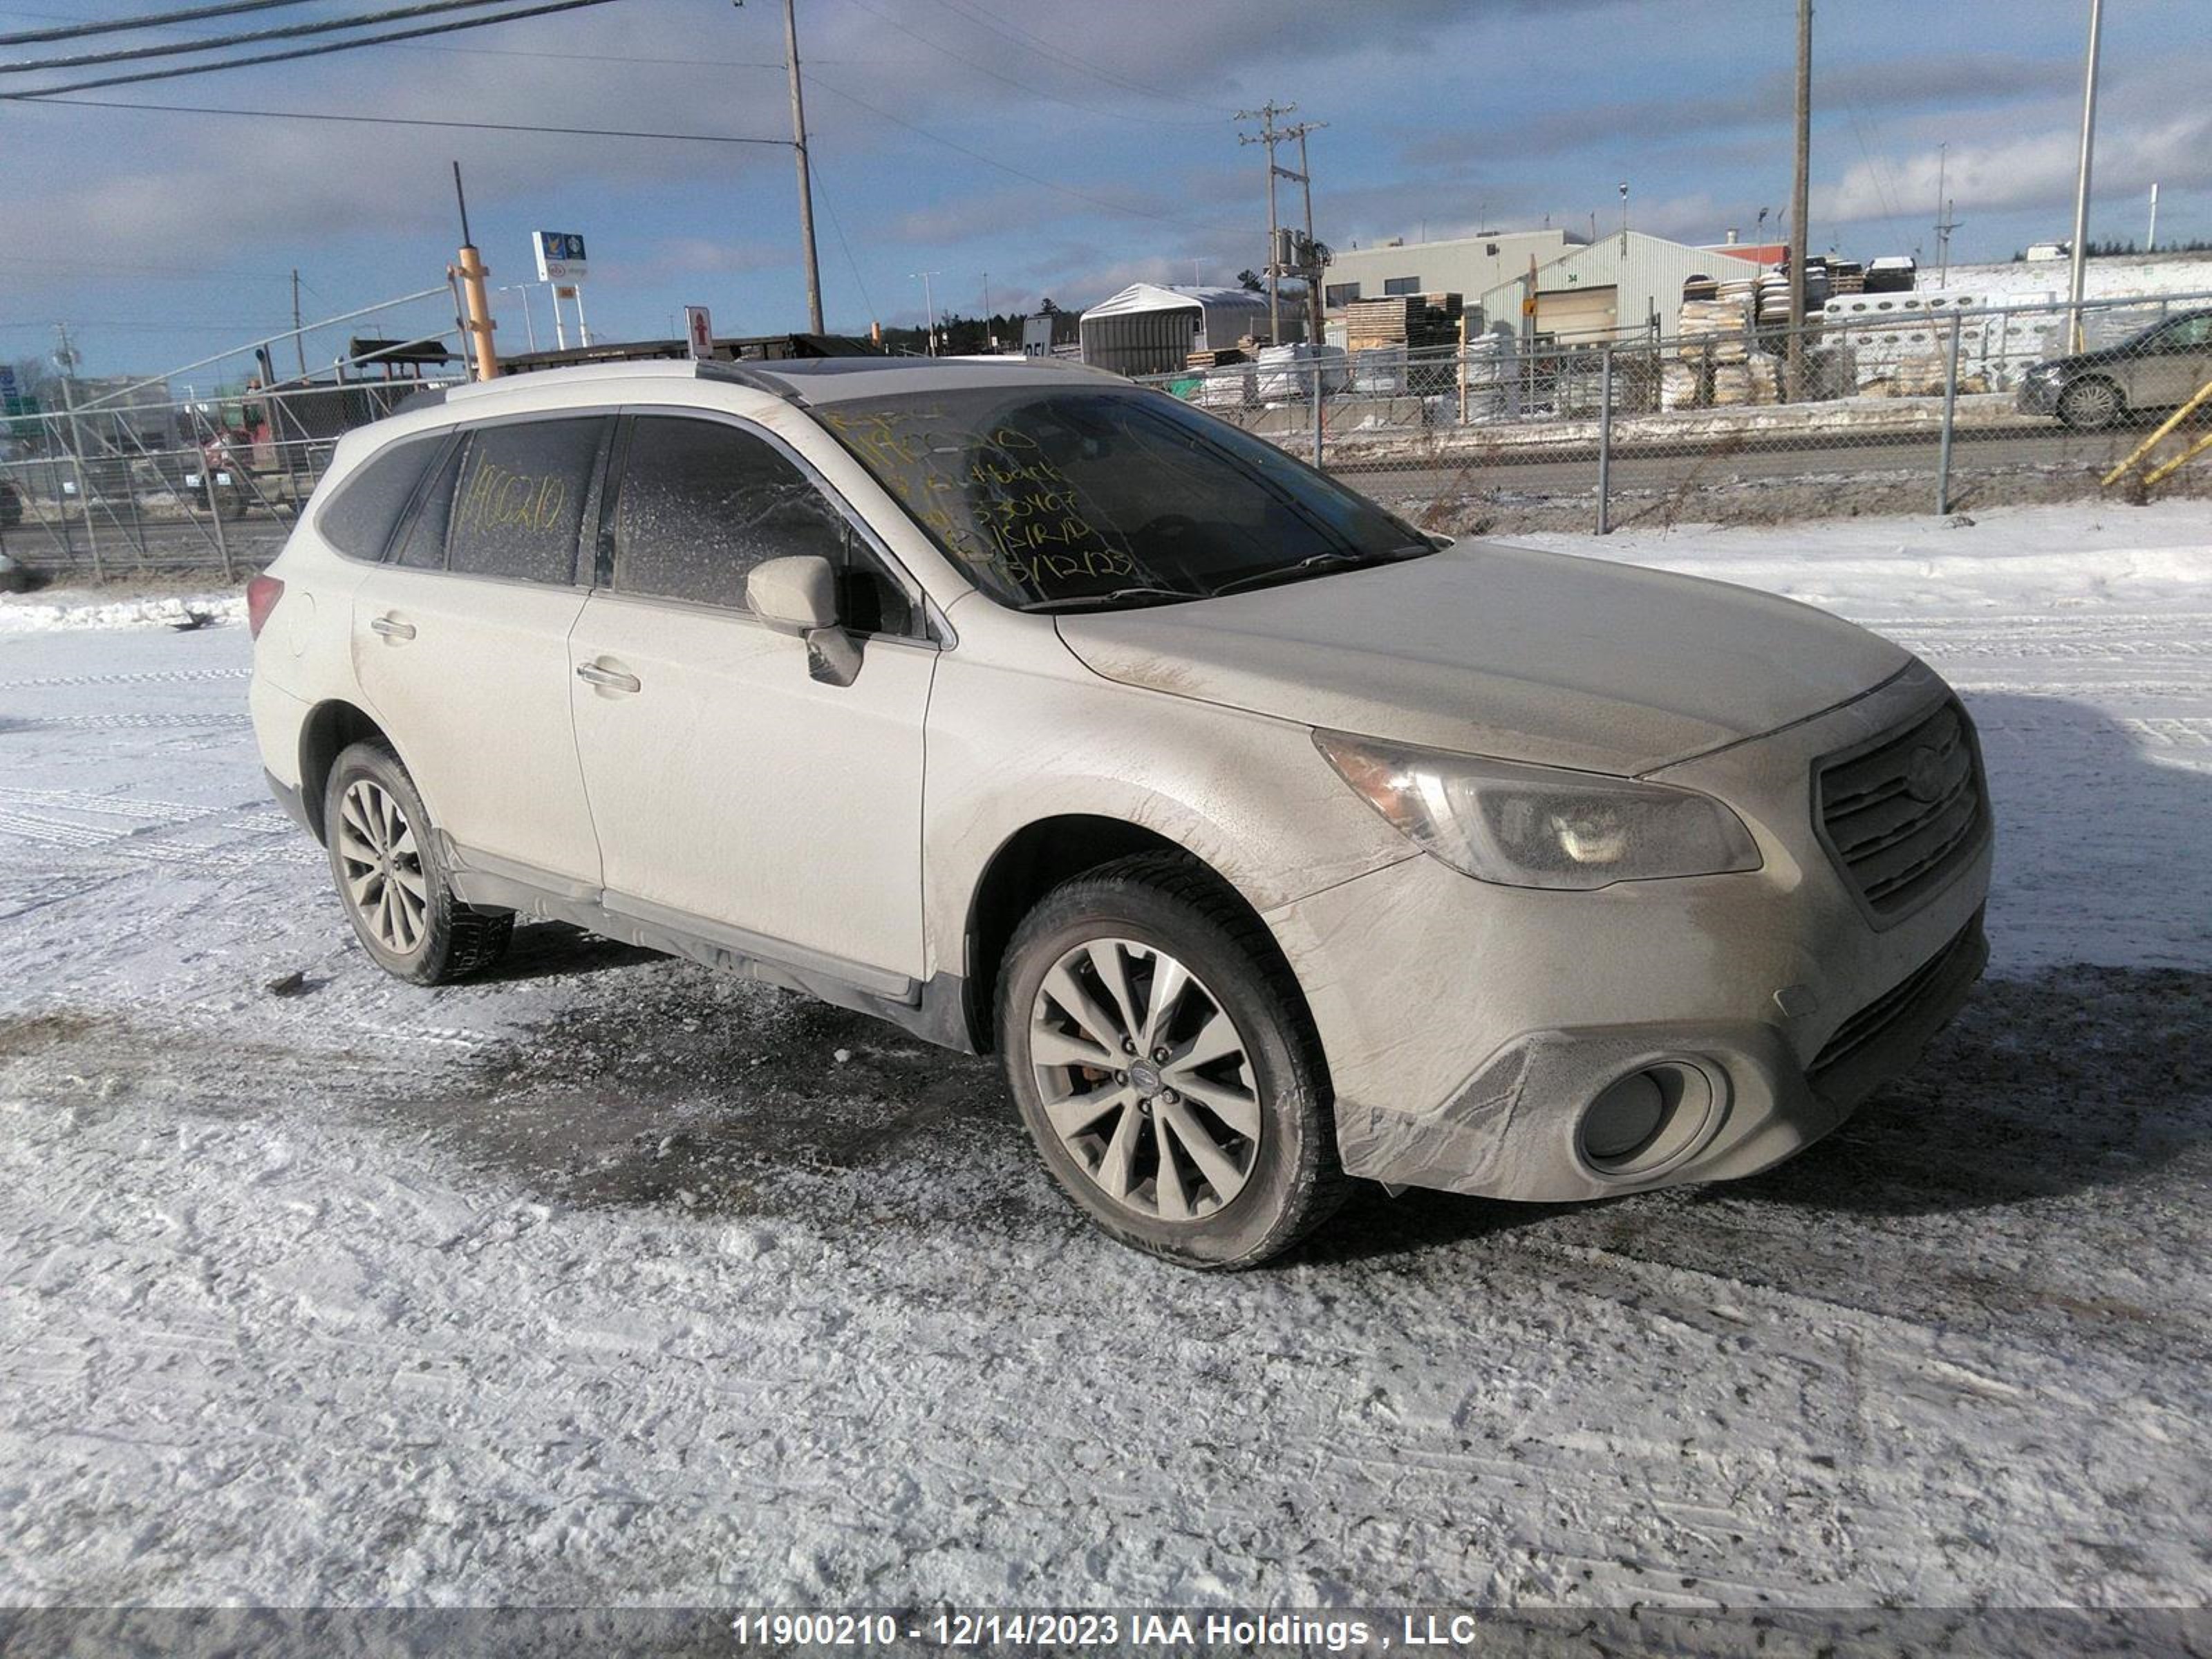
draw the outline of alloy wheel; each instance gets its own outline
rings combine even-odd
[[[1231,1203],[1251,1178],[1265,1120],[1246,1039],[1213,994],[1185,964],[1159,948],[1122,938],[1087,941],[1066,952],[1045,975],[1034,1000],[1028,1031],[1029,1054],[1044,1114],[1064,1149],[1101,1193],[1118,1206],[1150,1220],[1200,1220]]]
[[[2117,392],[2108,383],[2093,380],[2081,382],[2070,388],[2066,394],[2067,413],[2074,424],[2085,428],[2100,428],[2112,422],[2119,413],[2119,399]]]
[[[398,956],[410,956],[420,947],[428,931],[428,884],[413,829],[394,795],[373,779],[361,778],[349,784],[341,799],[338,848],[345,896],[370,933],[386,949]]]

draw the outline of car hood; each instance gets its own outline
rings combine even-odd
[[[1464,543],[1431,556],[1180,605],[1060,617],[1060,635],[1081,662],[1107,679],[1321,726],[1462,752],[1633,775],[1808,718],[1863,694],[1908,665],[1910,654],[1876,635],[1808,606],[1733,585],[1498,544]]]

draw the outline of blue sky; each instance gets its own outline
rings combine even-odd
[[[1637,228],[1702,241],[1788,203],[1793,0],[1378,0],[1309,9],[1250,0],[799,0],[826,307],[833,330],[919,320],[927,270],[940,309],[1027,308],[1043,295],[1076,309],[1135,279],[1224,281],[1264,258],[1261,151],[1238,146],[1234,112],[1273,96],[1313,121],[1317,233],[1337,246],[1492,227],[1615,225],[1625,179]],[[0,104],[0,362],[51,349],[54,321],[71,323],[89,374],[161,370],[286,325],[295,264],[311,319],[440,283],[456,239],[448,161],[465,165],[474,230],[499,285],[525,280],[533,228],[581,230],[592,249],[591,321],[602,338],[667,332],[682,304],[710,304],[720,332],[769,332],[805,325],[788,149]],[[1816,15],[1813,244],[1856,257],[1932,246],[1938,148],[1948,143],[1958,259],[1997,257],[2069,228],[2087,0],[1829,0]],[[115,100],[788,137],[776,0],[616,0],[615,4],[424,42],[83,94]],[[2212,42],[2204,0],[2108,0],[2093,235],[2142,238],[2150,182],[2161,183],[2160,238],[2212,235]],[[118,13],[123,0],[33,0],[0,9],[0,30]],[[364,9],[323,3],[155,32],[171,37]],[[525,319],[514,295],[501,295],[501,343],[520,348]],[[16,62],[80,47],[15,46],[0,56]]]

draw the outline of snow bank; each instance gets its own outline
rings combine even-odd
[[[219,592],[183,594],[112,596],[92,590],[48,589],[34,594],[0,594],[0,634],[180,626],[202,618],[202,625],[243,623],[246,604],[241,593]]]

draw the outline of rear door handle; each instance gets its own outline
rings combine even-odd
[[[415,639],[417,630],[414,625],[389,616],[381,616],[373,619],[369,625],[373,632],[386,637],[403,641]]]
[[[602,666],[595,663],[586,663],[577,666],[575,672],[578,678],[593,685],[625,693],[635,693],[641,690],[641,682],[636,676]]]

